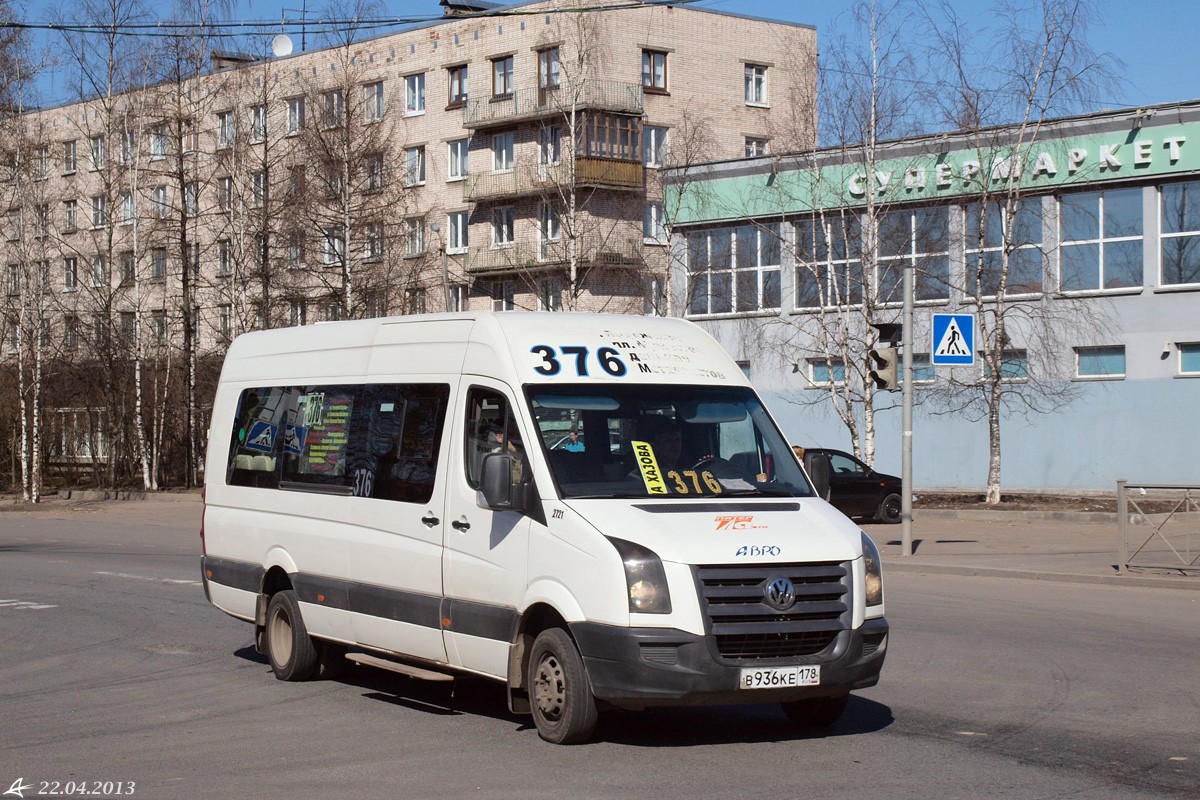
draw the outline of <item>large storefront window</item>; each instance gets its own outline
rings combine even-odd
[[[1014,212],[1009,213],[1004,199],[990,201],[985,204],[972,204],[966,208],[966,235],[965,246],[967,287],[969,292],[989,296],[997,295],[1003,284],[1007,295],[1038,293],[1043,287],[1042,219],[1042,203],[1039,197],[1018,202]],[[1008,251],[1008,264],[1005,270],[1004,255]]]
[[[857,213],[832,213],[801,219],[796,224],[796,307],[800,309],[862,304],[863,299],[863,286],[860,218]]]
[[[1200,283],[1200,183],[1191,183],[1169,184],[1161,187],[1161,201],[1160,228],[1162,257],[1161,285],[1174,285]]]
[[[1142,247],[1143,241],[1142,188],[1124,188],[1116,190],[1065,195],[1060,200],[1060,237],[1061,245],[1059,286],[1063,292],[1113,290],[1142,286]]]
[[[688,315],[697,315],[774,310],[780,308],[780,225],[775,223],[762,225],[745,225],[734,228],[722,228],[688,233]]]
[[[877,301],[882,304],[903,302],[903,269],[910,266],[914,269],[914,298],[918,301],[932,301],[949,299],[949,212],[947,206],[888,212],[881,217],[879,225],[879,255]]]

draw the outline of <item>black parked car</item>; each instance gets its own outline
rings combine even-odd
[[[849,517],[872,517],[876,522],[899,523],[901,515],[901,479],[896,476],[876,472],[851,454],[837,450],[822,448],[806,448],[805,453],[806,467],[813,457],[826,456],[829,462],[829,502]]]

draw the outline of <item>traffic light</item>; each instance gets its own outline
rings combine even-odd
[[[893,347],[877,347],[869,350],[869,376],[878,390],[896,391],[899,387],[897,367],[898,355],[897,349]]]

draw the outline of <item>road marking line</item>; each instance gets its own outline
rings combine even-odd
[[[39,603],[30,601],[24,601],[12,599],[0,600],[0,608],[8,608],[26,610],[43,610],[57,607],[56,605]]]
[[[180,585],[201,586],[201,582],[196,580],[174,579],[155,577],[137,575],[104,571],[97,571],[92,574],[104,576],[146,581]]]

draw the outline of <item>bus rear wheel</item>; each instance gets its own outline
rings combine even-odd
[[[278,679],[286,681],[304,681],[313,677],[318,667],[318,653],[314,642],[308,634],[302,619],[298,602],[294,590],[283,590],[272,596],[267,609],[264,635],[268,657],[273,671]]]

